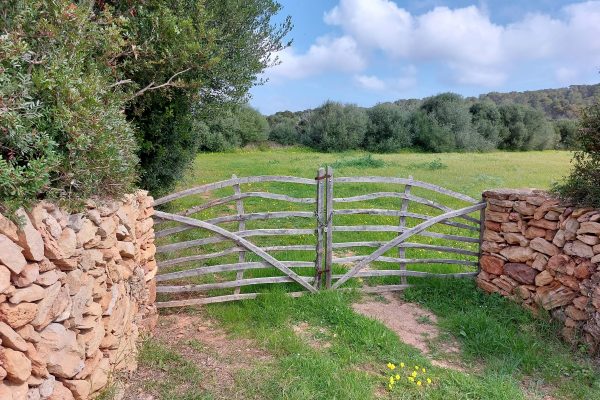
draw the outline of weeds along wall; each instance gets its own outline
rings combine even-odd
[[[478,286],[488,292],[510,297],[535,312],[546,310],[563,325],[562,335],[569,343],[586,345],[591,354],[599,354],[600,347],[600,210],[587,208],[577,208],[562,203],[545,192],[536,190],[491,190],[483,193],[483,197],[487,203],[482,244],[481,271],[477,278]]]
[[[116,202],[102,203],[88,201],[83,213],[67,214],[53,204],[42,202],[27,212],[18,211],[18,225],[0,214],[0,399],[87,399],[107,386],[112,375],[122,371],[130,371],[136,368],[136,343],[141,331],[153,329],[157,316],[154,302],[156,294],[154,277],[157,270],[154,241],[152,197],[141,191]]]

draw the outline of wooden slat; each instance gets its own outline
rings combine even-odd
[[[157,211],[155,212],[160,218],[167,219],[171,219],[175,221],[188,224],[209,230],[231,240],[238,245],[244,247],[266,261],[274,267],[280,270],[311,292],[316,292],[315,288],[304,280],[297,274],[279,261],[252,243],[246,240],[242,237],[219,227],[205,222],[186,217],[170,214],[163,212]]]
[[[411,185],[407,184],[405,187],[404,194],[405,196],[402,201],[401,206],[401,212],[405,213],[408,211],[409,201],[408,197],[410,196],[411,189]],[[401,215],[399,219],[399,228],[404,229],[406,226],[406,216]],[[405,258],[405,247],[398,246],[398,256],[401,260]],[[402,272],[407,270],[407,266],[406,262],[399,262],[399,268]],[[401,276],[401,284],[406,286],[407,282],[406,276]],[[408,179],[412,181],[413,177],[410,175]]]
[[[388,177],[378,176],[363,176],[361,177],[339,177],[334,179],[334,183],[373,183],[396,184],[406,185],[410,183],[412,186],[426,189],[471,203],[478,203],[479,201],[466,195],[444,188],[440,186],[420,181],[407,179],[407,178]]]
[[[324,266],[323,262],[324,260],[324,226],[325,228],[324,220],[325,216],[324,209],[324,203],[325,187],[324,183],[325,169],[320,167],[317,172],[316,207],[316,244],[315,248],[316,252],[315,269],[315,287],[320,290],[322,283],[322,274]]]
[[[259,198],[284,201],[294,203],[313,204],[317,201],[313,198],[297,198],[282,194],[278,194],[266,192],[246,192],[244,193],[236,194],[212,200],[203,204],[199,205],[177,213],[179,215],[189,216],[190,215],[217,206],[229,203],[230,202],[250,198]]]
[[[381,256],[373,261],[394,263],[415,264],[445,264],[468,265],[476,266],[478,263],[477,261],[465,260],[450,259],[430,258],[425,258],[411,259]],[[332,262],[335,264],[341,264],[352,263],[363,260],[369,256],[351,256],[349,257],[334,258]]]
[[[411,201],[444,211],[451,211],[451,208],[435,201],[423,198],[409,193],[393,192],[375,192],[373,193],[343,198],[334,198],[334,203],[339,202],[339,203],[356,202],[376,199],[381,198],[398,198]],[[480,220],[468,215],[456,217],[459,218],[464,219],[477,224],[480,224]]]
[[[287,283],[300,283],[288,276],[283,276],[281,277],[273,277],[251,278],[215,283],[192,285],[187,285],[165,286],[158,285],[156,289],[158,293],[181,293],[200,292],[218,289],[234,288],[243,286],[264,284]],[[314,277],[302,277],[305,281],[305,285],[314,281]]]
[[[333,177],[334,171],[332,167],[328,166],[327,165],[326,172],[327,179],[326,180],[326,221],[327,225],[326,230],[326,247],[325,272],[325,286],[328,290],[331,286],[332,262],[333,254],[333,224],[334,208],[333,197],[334,199],[333,190],[333,184],[334,180]]]
[[[173,272],[160,274],[156,276],[157,282],[166,281],[190,277],[199,276],[218,273],[251,270],[252,269],[261,269],[270,268],[270,264],[263,261],[257,262],[249,262],[226,264],[210,266],[204,266],[196,268]],[[288,261],[281,261],[281,263],[291,268],[314,268],[314,262]]]
[[[396,246],[399,248],[407,248],[424,249],[452,253],[468,255],[473,256],[478,256],[480,253],[473,251],[464,249],[442,246],[418,243],[404,242]],[[362,242],[339,242],[333,244],[333,248],[369,247],[379,247],[388,242],[382,241],[366,241]]]
[[[485,207],[480,210],[480,233],[479,237],[478,256],[478,272],[481,272],[481,259],[483,251],[482,248],[483,238],[485,227],[484,223],[485,219],[485,212],[487,205],[487,204],[486,200],[482,197],[482,201],[485,205]]]
[[[386,225],[351,225],[347,226],[333,226],[333,231],[344,232],[405,232],[409,230],[406,228],[401,230],[401,227]],[[434,232],[423,231],[418,233],[419,236],[444,239],[462,242],[479,243],[479,239],[475,238],[456,235],[445,234]]]
[[[233,247],[222,251],[212,253],[192,255],[173,259],[162,260],[157,263],[159,268],[164,268],[169,267],[180,264],[195,261],[199,261],[211,259],[220,257],[236,253],[244,249],[241,247]]]
[[[446,213],[423,222],[415,227],[409,229],[396,238],[392,240],[375,251],[370,255],[359,262],[342,278],[337,281],[332,287],[335,289],[351,278],[364,267],[371,262],[384,254],[392,248],[396,246],[410,237],[423,231],[429,227],[439,222],[449,218],[470,213],[479,210],[485,206],[485,202]]]
[[[288,176],[252,176],[225,180],[203,185],[171,194],[155,200],[153,204],[155,207],[177,199],[191,195],[203,193],[214,190],[232,186],[236,184],[243,184],[265,182],[276,182],[293,183],[311,185],[316,185],[314,179],[303,178]]]
[[[432,216],[404,211],[381,209],[341,209],[335,210],[334,215],[376,215],[380,216],[407,217],[424,220],[432,218]],[[441,224],[468,230],[479,232],[479,227],[451,221],[442,221]]]
[[[360,289],[359,290],[359,291],[367,293],[382,293],[392,291],[399,291],[404,290],[407,288],[411,287],[413,285],[404,284],[400,284],[402,285],[393,285],[373,286],[371,287],[367,286]]]
[[[239,216],[244,215],[244,210],[243,201],[241,198],[236,200],[236,210]],[[241,250],[238,254],[238,263],[244,263],[246,254],[244,250]],[[238,232],[245,230],[245,220],[240,218],[238,225]],[[233,186],[234,190],[234,194],[237,196],[241,196],[241,189],[239,184],[236,184]],[[240,280],[243,279],[244,270],[239,270],[236,274],[236,280]],[[239,294],[241,287],[237,286],[234,290],[234,294]],[[238,178],[236,175],[232,175],[232,179]]]
[[[253,299],[265,294],[257,293],[244,293],[246,294],[228,295],[212,297],[198,298],[160,302],[156,302],[157,308],[165,308],[212,304],[217,303],[241,300]],[[295,298],[297,298],[309,292],[291,292],[286,294]]]

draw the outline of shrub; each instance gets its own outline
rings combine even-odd
[[[384,160],[377,159],[373,158],[371,154],[366,155],[361,157],[346,159],[337,160],[331,165],[333,168],[352,167],[363,169],[368,168],[383,168],[386,164]]]
[[[494,103],[487,101],[473,103],[469,110],[471,114],[473,129],[478,132],[488,145],[488,149],[492,149],[497,148],[502,127],[502,117],[497,107]]]
[[[341,151],[359,148],[364,139],[368,121],[365,111],[353,105],[345,105],[338,103],[329,101],[311,112],[306,121],[305,132],[307,144],[311,147],[324,151]]]
[[[111,88],[114,60],[121,51],[121,22],[104,13],[92,19],[88,7],[79,7],[66,0],[49,2],[16,0],[3,3],[3,28],[7,33],[0,37],[0,104],[0,124],[3,133],[0,137],[0,201],[5,209],[12,210],[43,196],[71,204],[94,195],[115,196],[131,189],[136,180],[137,150],[133,131],[122,112],[125,96],[118,88]]]
[[[285,145],[299,144],[301,141],[299,130],[299,118],[294,113],[288,112],[280,112],[267,118],[270,126],[269,139],[278,143]]]
[[[573,167],[569,176],[562,183],[555,185],[554,190],[562,197],[578,205],[587,206],[600,207],[600,101],[581,112],[582,113],[577,138],[578,145],[580,150],[576,152],[573,161]]]
[[[411,147],[412,145],[412,140],[408,114],[403,111],[399,106],[389,103],[379,104],[367,110],[367,114],[369,119],[365,136],[364,144],[364,148],[370,151],[377,152],[395,152],[401,149]]]
[[[577,146],[577,132],[578,128],[577,121],[565,119],[554,121],[555,134],[559,140],[558,147],[562,149],[575,149]]]
[[[264,142],[268,139],[269,131],[269,125],[267,119],[257,110],[247,105],[243,105],[235,112],[239,122],[239,134],[242,145],[246,145],[252,143]]]
[[[499,149],[527,151],[525,150],[540,150],[553,148],[557,141],[556,134],[552,126],[541,111],[536,110],[530,107],[516,104],[508,104],[499,107],[503,125],[500,132]]]

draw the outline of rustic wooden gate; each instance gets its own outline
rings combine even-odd
[[[234,175],[231,179],[204,185],[169,195],[155,201],[156,207],[172,202],[192,199],[192,206],[178,212],[156,211],[156,223],[170,225],[156,233],[157,238],[176,235],[177,239],[158,247],[156,252],[173,256],[159,261],[158,292],[170,298],[157,303],[160,308],[202,304],[256,298],[260,292],[243,292],[247,287],[286,283],[289,295],[295,296],[325,288],[337,289],[352,281],[352,287],[369,292],[401,290],[408,286],[407,277],[473,277],[478,271],[451,273],[436,273],[406,269],[408,265],[427,264],[451,264],[478,267],[481,238],[481,223],[485,203],[459,193],[438,186],[408,178],[382,177],[346,177],[334,178],[332,168],[320,169],[315,179],[286,176],[258,176],[238,178]],[[275,182],[314,188],[312,197],[298,197],[267,191],[242,191],[242,187]],[[246,221],[305,219],[312,221],[313,228],[270,228],[246,229]],[[335,225],[334,219],[361,215],[397,217],[398,225]],[[377,241],[334,241],[334,232],[394,232],[397,236],[391,240]],[[245,212],[244,199],[267,199],[270,205],[278,202],[303,205],[303,210],[271,210],[264,212]],[[335,197],[334,190],[348,184],[398,186],[401,190],[375,191],[347,197]],[[368,202],[377,199],[399,199],[398,209],[358,208],[343,208],[344,204]],[[416,188],[451,198],[468,205],[455,209],[436,201],[410,193]],[[258,246],[249,237],[284,237],[304,238],[301,243]],[[459,255],[463,258],[406,258],[406,249],[417,249]],[[355,280],[375,277],[399,277],[399,282],[357,287]],[[235,214],[205,218],[202,212],[235,203]],[[337,257],[336,249],[377,248],[370,254]],[[224,188],[233,188],[233,194],[200,202],[202,196]],[[437,211],[437,216],[408,211],[411,203]],[[433,226],[442,226],[471,233],[466,235],[430,231]],[[273,253],[305,253],[300,259],[280,260]],[[398,264],[396,269],[374,269],[370,265],[380,262]],[[237,262],[205,264],[237,253]],[[444,243],[427,243],[408,241],[416,236]],[[234,246],[207,252],[207,247],[225,243]],[[445,242],[475,244],[477,249],[445,244]],[[237,223],[230,231],[218,225]],[[209,235],[197,238],[193,233],[199,231]],[[391,251],[397,251],[397,257],[385,256]],[[423,221],[411,227],[408,221]],[[307,262],[307,254],[315,258]],[[313,244],[306,244],[308,236]],[[480,216],[469,215],[479,211]]]

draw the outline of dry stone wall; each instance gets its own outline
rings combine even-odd
[[[586,343],[591,353],[599,353],[600,346],[600,210],[570,207],[542,191],[534,190],[492,190],[484,192],[483,197],[487,204],[482,246],[481,271],[477,278],[478,286],[488,292],[493,292],[510,297],[535,311],[545,309],[563,324],[562,335],[569,343]]]
[[[15,400],[79,400],[91,398],[105,387],[114,372],[136,369],[136,342],[141,331],[153,329],[157,315],[154,303],[156,294],[155,275],[157,270],[154,241],[152,197],[141,191],[118,202],[105,203],[87,202],[85,211],[77,214],[67,214],[54,205],[42,202],[28,212],[18,211],[18,225],[0,214],[0,400]]]

